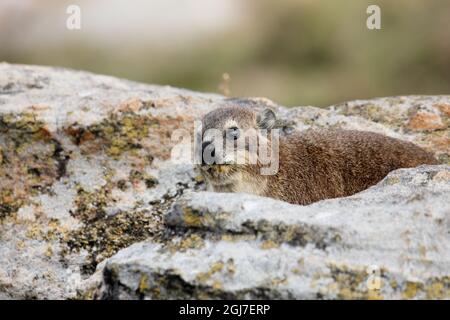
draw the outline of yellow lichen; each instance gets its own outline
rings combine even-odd
[[[294,268],[290,270],[292,271],[291,272],[298,275],[301,274],[301,270],[298,268]]]
[[[197,183],[199,183],[204,182],[204,178],[203,175],[199,174],[195,176],[194,179]]]
[[[34,114],[30,113],[24,113],[20,114],[4,114],[0,115],[0,131],[6,132],[0,148],[0,217],[16,212],[18,209],[27,203],[29,198],[50,187],[55,181],[65,174],[65,169],[67,158],[60,144],[52,135],[45,123],[36,119]]]
[[[427,287],[426,292],[426,298],[429,299],[440,299],[449,298],[449,293],[447,289],[447,294],[444,285],[442,282],[436,281]]]
[[[140,279],[139,284],[139,285],[138,289],[140,293],[144,293],[145,291],[149,289],[148,278],[149,277],[145,274],[143,274]]]
[[[381,300],[383,299],[383,295],[382,297],[380,290],[370,290],[369,288],[368,293],[368,300]]]
[[[337,265],[338,264],[331,263],[329,266],[333,280],[337,283],[338,287],[338,298],[343,299],[368,299],[369,295],[367,286],[365,282],[367,281],[369,275],[367,273],[365,268],[356,268],[341,264]]]
[[[77,250],[84,249],[89,252],[89,262],[83,266],[84,270],[91,272],[95,270],[96,265],[102,260],[111,256],[121,249],[130,245],[135,242],[151,238],[159,234],[163,227],[162,219],[160,219],[162,213],[170,207],[172,201],[167,201],[162,204],[155,204],[148,210],[140,209],[121,211],[110,217],[105,211],[109,204],[114,203],[111,191],[117,184],[105,175],[107,182],[103,187],[93,192],[88,192],[79,186],[77,196],[74,201],[76,209],[72,213],[73,216],[83,222],[83,226],[70,232],[68,236],[63,238],[71,250]]]
[[[203,247],[204,243],[203,239],[198,235],[197,234],[193,234],[182,240],[181,241],[179,247],[178,245],[178,249],[184,250],[187,249],[195,248],[199,248]]]
[[[263,242],[262,243],[260,247],[261,249],[266,250],[267,250],[279,247],[279,244],[278,244],[271,240],[267,240]]]
[[[222,283],[220,281],[216,280],[217,281],[214,281],[212,285],[213,289],[218,290],[222,289]]]
[[[395,290],[396,288],[397,290],[398,285],[397,281],[394,279],[392,279],[389,284],[390,284],[391,288]]]
[[[186,226],[193,227],[198,227],[202,226],[202,221],[200,217],[196,214],[189,208],[184,208],[183,213],[184,223],[185,221]]]
[[[36,239],[41,239],[43,235],[43,232],[40,225],[38,223],[34,223],[28,227],[26,232],[25,234],[27,238],[38,240]]]
[[[402,293],[402,297],[405,299],[413,299],[417,294],[420,289],[421,285],[419,283],[415,282],[408,281],[406,284],[405,288]]]
[[[271,280],[271,285],[276,286],[282,285],[283,284],[287,284],[288,282],[287,278],[283,277],[284,278],[277,277],[272,279]]]
[[[213,274],[214,274],[222,270],[224,266],[224,263],[220,261],[213,263],[208,271],[199,273],[196,278],[199,282],[205,282],[209,280]]]
[[[118,146],[114,145],[110,147],[107,152],[109,156],[115,157],[119,156],[122,152],[120,148]]]
[[[26,243],[23,241],[21,240],[16,243],[16,248],[20,250],[25,248],[26,247]]]
[[[210,271],[213,273],[215,273],[222,270],[224,265],[223,262],[219,262],[221,261],[214,263],[211,267]]]
[[[45,253],[45,256],[49,258],[53,256],[53,250],[51,246],[49,244],[46,249],[44,255]]]
[[[401,181],[400,180],[399,178],[394,176],[395,177],[389,177],[386,179],[386,183],[389,185],[392,185],[397,184]]]

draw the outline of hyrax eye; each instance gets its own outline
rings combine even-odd
[[[239,138],[240,132],[239,128],[235,127],[231,127],[226,130],[226,136],[231,139],[236,140]]]

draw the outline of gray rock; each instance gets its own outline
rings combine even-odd
[[[271,107],[277,111],[286,133],[311,127],[337,127],[374,131],[414,142],[433,152],[445,164],[450,164],[449,112],[450,96],[413,96],[354,101],[324,109],[312,107],[284,108],[265,98],[232,99],[175,88],[142,84],[115,78],[66,69],[0,63],[0,258],[0,298],[176,298],[260,298],[371,297],[446,298],[449,292],[448,195],[449,178],[448,167],[438,166],[396,171],[375,187],[352,197],[330,200],[303,207],[243,194],[219,194],[202,192],[204,185],[190,163],[171,159],[172,148],[179,142],[171,139],[173,131],[180,128],[191,132],[193,121],[217,106],[235,104],[256,108]],[[372,264],[378,265],[383,286],[381,292],[366,290],[366,267]]]
[[[161,215],[186,188],[195,188],[199,185],[191,166],[172,163],[169,158],[172,145],[170,134],[174,129],[190,125],[194,117],[210,110],[215,102],[224,100],[221,96],[201,94],[174,88],[140,84],[125,80],[65,69],[17,65],[0,63],[0,255],[2,259],[0,266],[0,296],[14,298],[46,298],[55,299],[92,297],[90,277],[101,261],[137,241],[157,237],[163,228]]]
[[[175,251],[169,244],[139,243],[121,251],[107,262],[103,287],[103,297],[119,299],[156,298],[207,298],[262,299],[285,298],[302,299],[327,298],[379,298],[390,299],[413,298],[450,298],[450,201],[450,166],[442,165],[396,170],[377,185],[351,197],[327,200],[303,207],[265,198],[242,194],[224,194],[204,192],[189,194],[178,200],[166,217],[167,224],[172,227],[195,231],[202,238],[191,246],[179,245]],[[368,270],[376,270],[380,280],[380,290],[370,290]],[[179,243],[193,242],[193,233],[183,239],[172,240]]]

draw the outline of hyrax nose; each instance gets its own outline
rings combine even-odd
[[[202,143],[202,165],[211,164],[214,162],[215,154],[215,148],[211,141],[206,141]]]

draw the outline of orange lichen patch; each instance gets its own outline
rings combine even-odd
[[[207,98],[199,97],[187,96],[179,95],[174,97],[157,99],[152,101],[145,102],[146,105],[149,105],[154,108],[161,108],[170,107],[174,105],[180,105],[191,106],[197,103],[201,103],[206,101],[211,102],[211,100]]]
[[[139,99],[135,98],[133,99],[131,99],[120,104],[116,111],[117,112],[138,112],[144,105],[143,101]]]
[[[264,250],[267,250],[279,247],[279,244],[278,244],[271,240],[267,240],[265,241],[261,244],[260,248]]]
[[[445,131],[441,131],[445,135],[430,135],[424,138],[424,143],[420,145],[430,152],[434,153],[439,162],[444,163],[450,164],[450,137]]]
[[[142,110],[146,109],[155,108],[163,108],[171,106],[175,104],[185,103],[189,103],[190,97],[185,97],[180,96],[176,97],[166,98],[147,100],[143,100],[139,98],[132,98],[125,101],[119,104],[117,108],[114,109],[113,113],[135,113]]]
[[[94,133],[93,135],[91,132],[87,131],[83,133],[80,137],[80,144],[82,144],[88,141],[91,141],[95,139]]]
[[[73,142],[78,144],[78,141],[77,141],[81,133],[81,129],[75,126],[72,126],[65,128],[64,131],[67,135],[73,138]]]
[[[439,111],[440,109],[440,112],[448,116],[450,116],[450,104],[446,104],[442,103],[443,104],[436,104],[435,106]]]
[[[49,127],[43,126],[36,132],[35,137],[36,138],[41,140],[48,141],[52,138],[52,134],[48,128]]]
[[[434,181],[445,182],[450,181],[450,172],[446,171],[441,171],[437,173],[433,178]]]
[[[442,121],[441,117],[439,115],[421,111],[412,116],[408,122],[407,127],[412,130],[419,131],[427,131],[440,129],[444,129],[446,126]]]
[[[72,140],[75,144],[80,145],[86,142],[91,141],[95,139],[95,135],[93,133],[82,128],[79,128],[75,126],[71,126],[71,127],[65,129],[65,133],[71,137],[72,137]]]
[[[431,141],[433,145],[433,149],[440,151],[445,151],[450,152],[450,137],[446,136],[442,136],[444,137],[433,137],[429,140]]]
[[[46,105],[31,105],[29,108],[34,111],[38,111],[36,112],[48,110],[50,109],[50,106]]]
[[[145,142],[143,142],[143,145],[148,148],[151,154],[155,157],[166,159],[170,157],[171,150],[177,141],[172,141],[172,135],[175,130],[180,129],[184,129],[188,132],[192,133],[192,138],[194,133],[193,124],[194,119],[191,117],[179,116],[175,117],[167,116],[155,117],[156,124],[149,129],[149,139]]]
[[[1,158],[0,175],[0,216],[6,216],[7,214],[16,212],[21,206],[25,204],[28,198],[34,195],[38,192],[45,192],[55,181],[65,174],[65,168],[68,158],[65,154],[60,144],[52,135],[50,131],[43,122],[38,121],[32,114],[25,113],[16,115],[11,114],[7,114],[0,116],[0,132],[5,134],[0,147]]]
[[[25,200],[29,197],[34,195],[37,191],[42,190],[51,185],[58,176],[58,162],[51,158],[55,155],[50,149],[47,153],[43,147],[41,152],[37,147],[37,151],[31,151],[27,154],[27,150],[18,153],[9,151],[5,152],[2,166],[0,169],[0,216],[9,212],[15,212],[19,207],[23,205]]]

